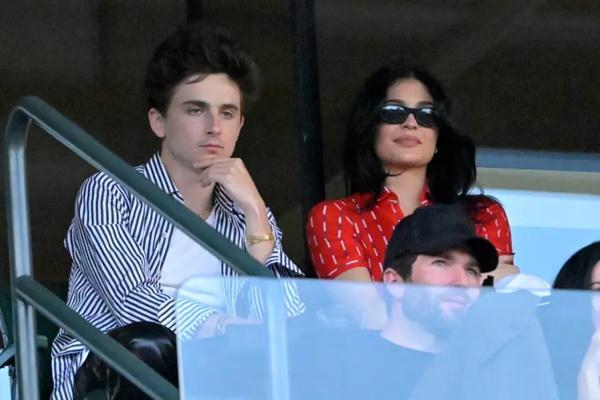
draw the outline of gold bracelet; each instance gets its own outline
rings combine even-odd
[[[269,241],[274,241],[274,236],[272,232],[268,233],[270,234],[262,235],[248,235],[247,234],[246,239],[249,245],[255,245],[262,242]]]

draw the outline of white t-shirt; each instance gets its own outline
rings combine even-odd
[[[182,284],[184,286],[179,295],[203,304],[223,309],[225,304],[225,300],[222,280],[217,278],[222,276],[221,269],[221,261],[199,244],[175,227],[173,231],[166,257],[161,274],[160,283],[164,292],[173,298],[177,296],[177,291]],[[205,222],[214,228],[216,222],[214,209]],[[201,278],[190,281],[192,277]],[[204,277],[215,278],[203,280]]]

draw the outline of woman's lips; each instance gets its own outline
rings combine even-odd
[[[405,135],[397,138],[392,141],[403,146],[409,147],[416,146],[422,144],[421,140],[415,136],[409,135]]]

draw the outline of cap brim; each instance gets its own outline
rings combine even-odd
[[[434,240],[430,241],[424,246],[418,246],[413,251],[417,254],[437,255],[449,250],[459,247],[464,244],[468,244],[472,252],[472,256],[477,260],[481,273],[487,273],[492,271],[498,266],[498,254],[496,248],[487,240],[480,237],[452,235],[443,237],[441,236]]]
[[[469,244],[473,252],[473,256],[477,259],[480,269],[481,273],[487,273],[492,271],[496,269],[499,260],[498,253],[495,247],[487,240],[483,238],[477,237],[476,238],[472,238],[467,241]]]

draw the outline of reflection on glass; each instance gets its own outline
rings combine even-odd
[[[388,313],[387,323],[382,331],[364,330],[346,307],[340,307],[331,300],[331,291],[354,293],[364,284],[334,281],[298,280],[294,281],[308,309],[303,315],[288,318],[283,301],[284,281],[244,278],[245,291],[262,297],[262,319],[253,325],[229,325],[222,335],[205,339],[179,337],[180,387],[182,398],[189,399],[443,399],[572,399],[589,394],[576,387],[584,378],[598,375],[599,333],[594,334],[594,316],[598,316],[600,301],[592,292],[555,291],[545,299],[525,290],[502,294],[489,288],[469,289],[398,284],[386,288],[381,284],[372,284],[385,297]],[[191,282],[182,288],[178,304],[185,304],[198,282]],[[247,300],[240,297],[233,312],[235,316],[242,316]]]
[[[583,359],[578,375],[578,391],[580,400],[589,400],[600,399],[600,294],[595,292],[592,296],[592,308],[594,327],[594,332],[591,339]]]

